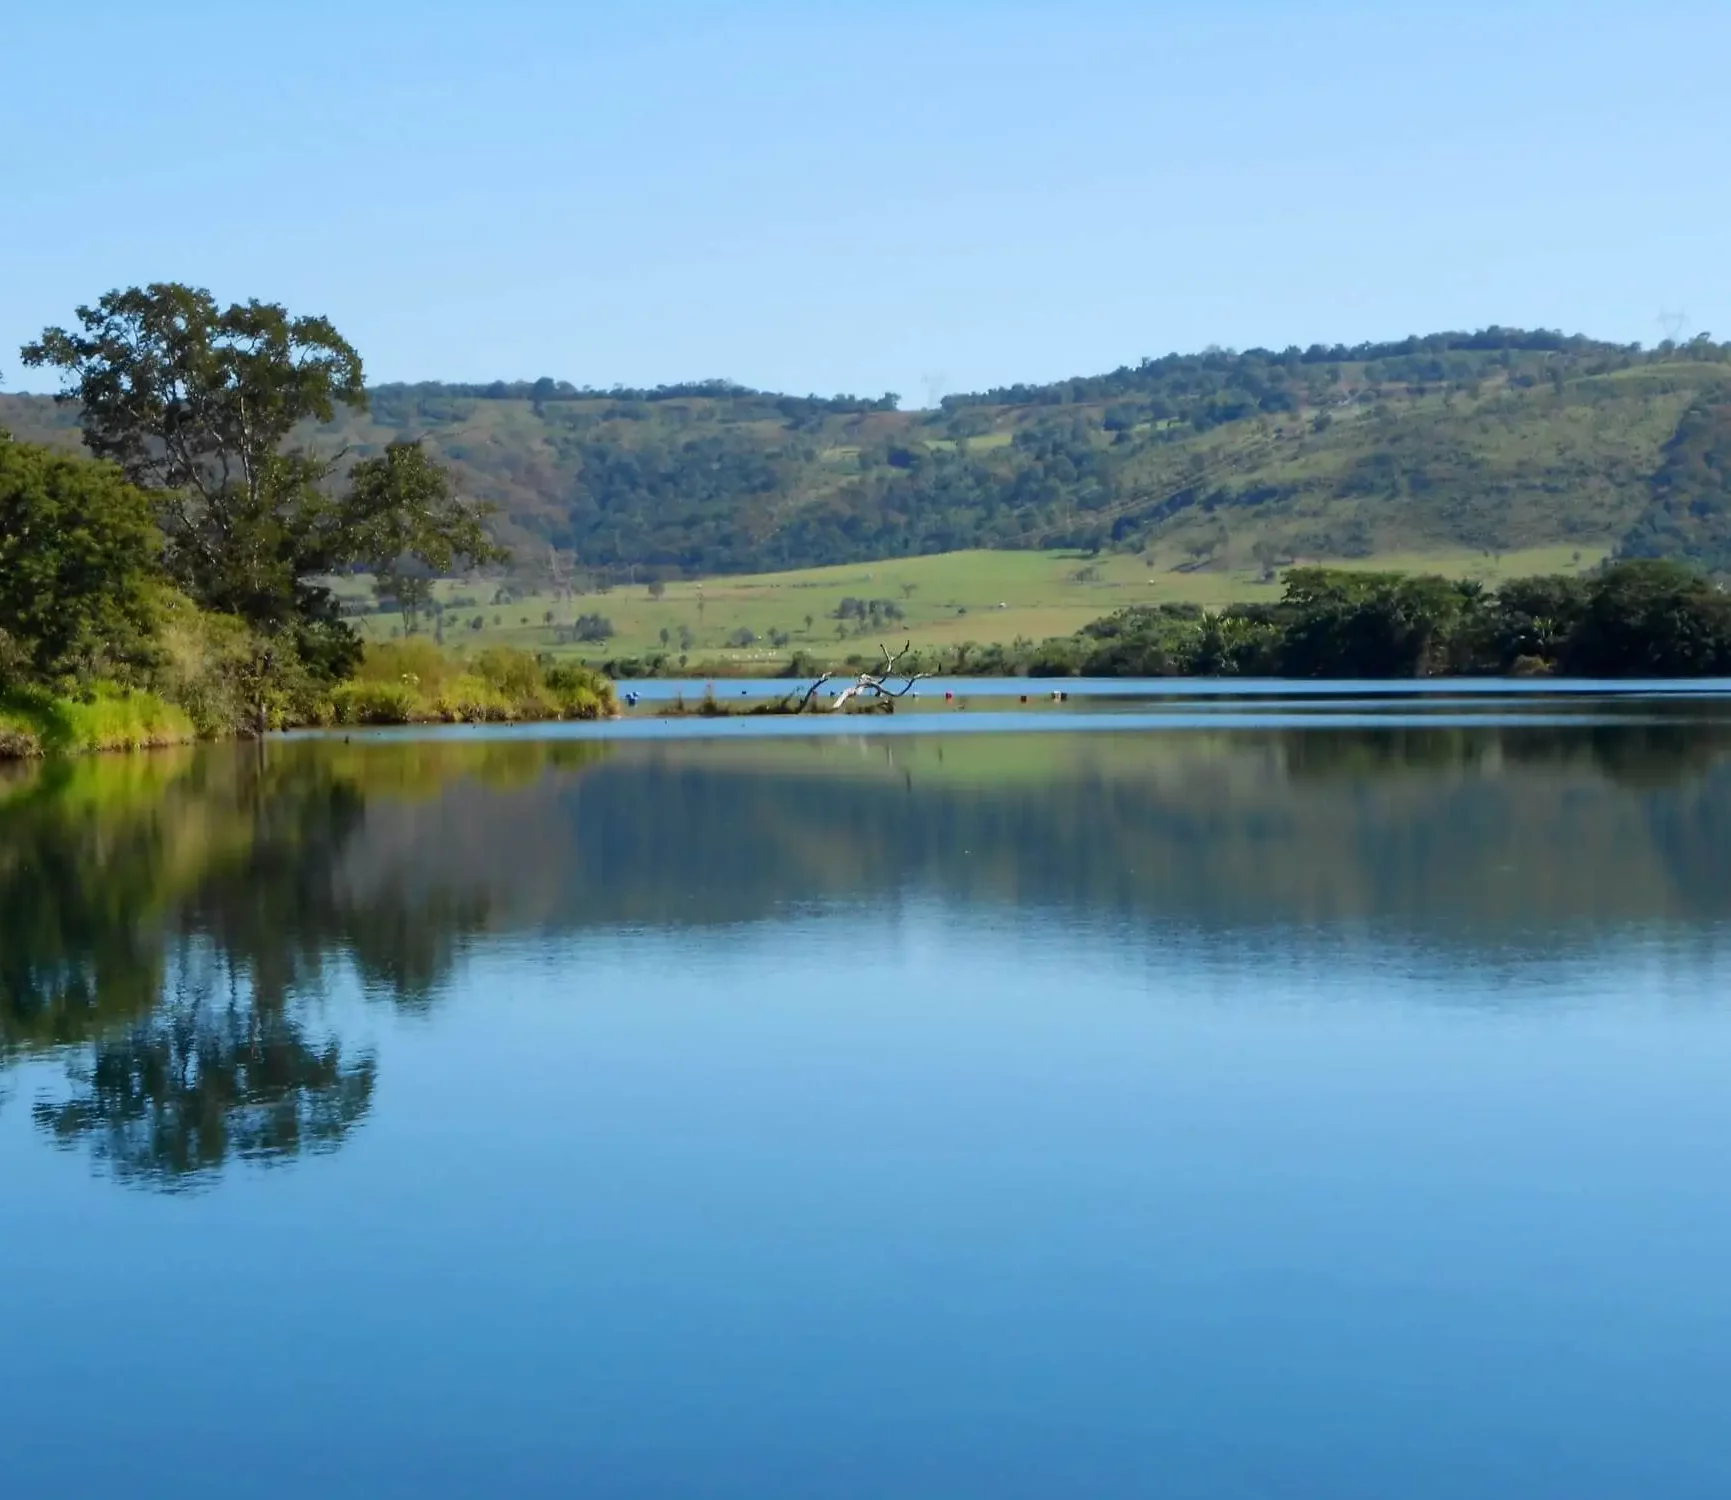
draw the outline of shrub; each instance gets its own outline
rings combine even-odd
[[[501,647],[484,650],[474,660],[473,671],[475,675],[507,697],[521,697],[536,694],[542,686],[542,671],[534,656],[520,650]]]
[[[331,695],[332,721],[342,725],[375,725],[404,724],[417,721],[422,700],[415,688],[405,681],[357,679],[336,686]]]
[[[413,642],[403,646],[372,646],[357,678],[334,689],[329,700],[329,716],[339,724],[398,724],[422,722],[480,723],[604,717],[617,709],[610,681],[587,667],[570,663],[546,666],[526,652],[503,647],[483,652],[468,665],[442,654],[429,642]]]
[[[42,689],[22,688],[0,694],[0,756],[14,757],[52,754],[145,749],[188,743],[197,736],[191,717],[155,694],[100,682],[74,698],[55,696]]]
[[[402,683],[429,693],[436,693],[448,678],[460,675],[463,669],[460,663],[440,649],[435,642],[422,638],[411,638],[403,641],[369,645],[355,673],[355,681]]]
[[[173,592],[162,601],[157,660],[152,685],[187,712],[201,736],[212,737],[241,732],[255,716],[256,642],[246,624],[237,618],[203,612],[184,596]]]
[[[546,690],[558,707],[561,716],[573,719],[594,719],[604,717],[618,711],[612,684],[603,676],[586,667],[576,664],[559,664],[546,669],[544,681]]]
[[[523,705],[515,702],[494,683],[480,675],[466,674],[447,681],[434,697],[424,717],[435,717],[445,722],[477,723],[484,722],[506,722],[516,718],[531,716],[522,712]]]

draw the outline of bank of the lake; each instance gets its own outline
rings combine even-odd
[[[905,642],[898,658],[902,669],[928,675],[1005,677],[1375,679],[1446,677],[1592,677],[1636,679],[1731,676],[1731,598],[1720,583],[1676,562],[1634,557],[1614,562],[1590,576],[1558,575],[1510,579],[1490,594],[1473,580],[1323,567],[1293,567],[1284,574],[1281,600],[1208,611],[1193,603],[1132,606],[1095,620],[1070,637],[974,641],[917,649]],[[896,637],[892,619],[861,620],[859,645],[803,646],[782,661],[691,662],[684,656],[608,660],[604,669],[619,679],[682,675],[732,680],[878,670]]]
[[[448,655],[430,641],[369,648],[351,678],[328,689],[272,702],[265,727],[271,730],[331,727],[509,723],[554,723],[603,719],[619,713],[612,681],[582,666],[549,664],[522,652],[495,650],[470,658]],[[179,695],[99,682],[73,695],[25,685],[0,691],[0,760],[149,749],[257,735],[257,721],[241,711],[246,695],[230,695],[232,701],[215,703],[206,683],[189,692]]]
[[[22,688],[0,692],[0,759],[31,759],[54,755],[149,749],[192,743],[199,736],[187,712],[150,692],[109,688],[94,689],[87,697],[58,696],[37,690]]]

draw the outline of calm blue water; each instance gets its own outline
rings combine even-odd
[[[1577,723],[1547,708],[1466,722],[1292,723],[1290,712],[1076,734],[1042,717],[971,735],[948,719],[889,735],[581,739],[523,735],[294,742],[0,782],[0,1490],[16,1495],[946,1497],[1723,1497],[1731,1485],[1731,731],[1710,712],[1669,718],[1601,703]]]
[[[1316,697],[1358,699],[1449,697],[1463,694],[1507,700],[1613,695],[1623,698],[1722,698],[1731,693],[1731,681],[1720,679],[1651,680],[1635,683],[1605,679],[1455,678],[1320,680],[1179,677],[1143,678],[935,677],[921,680],[914,689],[924,701],[950,693],[962,698],[1044,698],[1059,691],[1075,699],[1191,699],[1232,698],[1300,700]],[[720,700],[784,696],[790,689],[803,690],[811,680],[769,679],[631,679],[620,687],[649,703],[665,703],[681,697],[694,704],[710,691]],[[850,680],[845,672],[836,680],[838,689]],[[891,687],[901,687],[903,679],[891,679]]]

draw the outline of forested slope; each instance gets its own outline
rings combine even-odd
[[[366,457],[396,438],[420,438],[454,471],[465,493],[497,503],[499,532],[528,570],[568,565],[637,578],[777,569],[973,547],[1149,547],[1168,566],[1248,565],[1469,547],[1489,553],[1547,544],[1687,557],[1717,571],[1731,566],[1731,346],[1706,341],[1649,351],[1549,333],[1494,329],[1364,346],[1172,355],[1094,377],[947,397],[937,410],[901,412],[893,399],[782,397],[715,381],[649,390],[583,391],[561,382],[391,385],[372,389],[370,410],[306,436],[318,446]],[[35,440],[75,441],[75,414],[41,397],[0,396],[0,425]]]

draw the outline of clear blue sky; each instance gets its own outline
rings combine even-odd
[[[368,3],[21,2],[8,7],[0,53],[0,377],[9,391],[49,385],[15,360],[18,343],[112,286],[169,278],[330,314],[381,380],[555,376],[603,386],[722,375],[778,390],[930,393],[1099,370],[1171,349],[1343,341],[1506,322],[1655,343],[1663,310],[1731,337],[1731,2],[1716,0],[1430,2],[1285,0],[855,3],[373,0]]]

